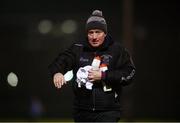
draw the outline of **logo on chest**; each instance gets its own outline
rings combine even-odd
[[[108,65],[110,63],[110,59],[112,59],[112,56],[108,54],[103,54],[105,55],[101,55],[101,57],[102,61],[100,61]]]
[[[89,62],[89,59],[88,58],[80,57],[80,62]]]

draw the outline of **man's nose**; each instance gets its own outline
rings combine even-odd
[[[97,34],[94,33],[92,37],[94,38],[92,39],[96,39],[97,38]]]

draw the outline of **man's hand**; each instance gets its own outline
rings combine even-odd
[[[99,70],[94,70],[90,69],[88,72],[88,79],[92,82],[99,80],[101,80],[101,75],[102,77],[101,73],[102,74],[99,68]]]
[[[53,80],[55,87],[60,88],[65,84],[66,84],[66,82],[62,73],[56,73],[55,75],[54,73]]]

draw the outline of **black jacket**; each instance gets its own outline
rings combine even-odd
[[[49,67],[50,72],[52,76],[56,73],[59,72],[63,74],[64,74],[68,71],[73,69],[74,79],[72,83],[75,96],[74,103],[75,108],[89,110],[120,110],[120,104],[119,99],[122,85],[127,85],[130,83],[134,76],[135,72],[135,67],[129,54],[125,48],[123,47],[118,43],[113,41],[111,37],[107,35],[104,42],[99,48],[95,48],[91,47],[87,40],[83,42],[73,44],[69,49],[65,50],[65,52],[59,54],[59,55],[53,62]],[[77,71],[79,68],[87,65],[91,65],[92,61],[96,55],[101,56],[103,62],[107,64],[108,64],[108,69],[105,73],[105,75],[100,82],[95,82],[95,83],[92,90],[89,90],[84,87],[79,88],[77,85],[76,79],[76,75]],[[112,88],[112,91],[104,92],[103,90],[102,81]]]

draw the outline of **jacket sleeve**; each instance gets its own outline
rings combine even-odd
[[[110,70],[106,71],[105,76],[106,74],[105,81],[108,84],[115,84],[120,83],[122,85],[127,85],[131,82],[134,77],[135,73],[135,67],[131,57],[128,52],[125,48],[122,48],[121,54],[119,56],[115,66],[115,69]]]
[[[64,74],[68,71],[71,70],[76,62],[75,61],[76,57],[75,50],[74,52],[75,48],[74,44],[69,48],[67,49],[63,52],[58,55],[55,59],[48,67],[50,76],[52,76],[56,73],[59,72],[63,74]]]

